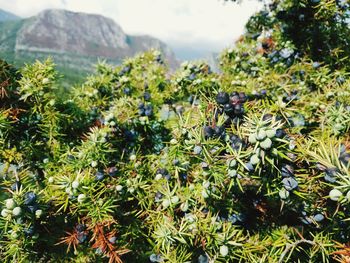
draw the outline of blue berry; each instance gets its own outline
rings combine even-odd
[[[262,121],[268,121],[272,120],[273,116],[272,114],[264,114],[262,119],[264,120]]]
[[[325,174],[324,177],[325,181],[332,183],[336,182],[336,178],[337,170],[336,168],[328,168],[325,170]]]
[[[163,194],[158,191],[157,192],[155,195],[155,201],[157,202],[161,201],[161,200],[163,196]]]
[[[194,73],[193,73],[187,78],[192,81],[193,80],[196,78],[196,74]]]
[[[100,181],[104,179],[104,173],[100,171],[98,171],[95,175],[95,179],[98,181]]]
[[[346,81],[345,80],[344,77],[339,76],[339,77],[336,78],[337,83],[342,84]]]
[[[274,135],[278,138],[283,138],[286,134],[284,130],[282,129],[277,129],[276,131],[276,135]]]
[[[296,189],[298,186],[298,182],[292,177],[287,177],[282,180],[282,182],[286,190],[290,191]]]
[[[282,177],[290,177],[294,175],[294,169],[291,165],[287,164],[283,165],[283,166],[281,170],[281,173]]]
[[[194,154],[199,155],[202,151],[202,147],[198,145],[196,145],[193,150]]]
[[[38,205],[34,204],[35,205],[29,205],[28,204],[27,209],[30,213],[34,214],[37,209],[38,211]]]
[[[147,101],[149,101],[151,99],[151,95],[147,90],[145,93],[144,91],[143,98]]]
[[[27,192],[25,195],[25,199],[24,204],[27,205],[34,204],[37,198],[36,194],[33,192]]]
[[[34,234],[35,230],[34,226],[33,225],[29,226],[28,228],[26,228],[23,230],[25,235],[30,236],[32,236]]]
[[[252,163],[249,162],[245,164],[246,168],[248,171],[248,172],[252,173],[250,172],[254,172],[254,167]]]
[[[126,95],[130,95],[131,93],[131,89],[128,87],[127,87],[123,89],[124,94]]]
[[[84,232],[79,232],[78,231],[77,236],[78,241],[80,244],[85,242],[87,239],[87,234]]]
[[[228,93],[224,92],[219,92],[216,97],[216,102],[219,104],[223,105],[228,103],[230,98],[229,97]]]
[[[138,114],[142,116],[145,115],[145,109],[143,108],[139,109],[138,110]]]
[[[160,254],[151,254],[149,258],[151,262],[155,262],[160,263],[158,262],[163,262],[163,259]]]
[[[198,258],[198,263],[209,263],[209,257],[208,259],[207,255],[203,254],[205,255],[200,255]]]
[[[323,214],[319,213],[315,215],[314,214],[313,219],[317,222],[319,222],[323,221],[324,217]]]
[[[153,114],[153,110],[152,105],[146,105],[144,108],[144,115],[147,116],[151,116]]]
[[[86,230],[86,225],[84,224],[78,224],[75,228],[77,232],[82,232]]]
[[[247,101],[247,97],[245,93],[243,92],[241,92],[238,94],[240,103],[243,103]]]
[[[234,108],[232,104],[227,103],[227,104],[224,105],[224,109],[223,107],[225,113],[229,115],[233,113],[234,113]]]
[[[215,136],[220,137],[222,137],[225,133],[225,128],[222,126],[216,126],[214,129]]]
[[[238,104],[234,106],[234,114],[237,116],[243,115],[244,111],[244,109],[243,105],[239,104]]]
[[[19,190],[21,186],[21,185],[20,181],[16,181],[13,185],[12,183],[11,190],[14,191],[19,191]]]
[[[213,137],[214,133],[215,133],[214,129],[210,126],[205,126],[204,129],[204,134],[205,138],[209,138]]]
[[[321,66],[319,62],[313,62],[312,67],[315,69],[319,68]],[[319,3],[321,1],[319,0],[312,0],[312,2],[317,3],[315,2]]]

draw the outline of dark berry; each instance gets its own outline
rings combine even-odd
[[[157,193],[155,195],[155,201],[157,201],[157,202],[161,200],[163,196],[163,194],[161,194],[158,190]]]
[[[188,176],[187,173],[182,172],[182,173],[179,174],[180,179],[182,180],[186,180]],[[170,180],[170,177],[169,178]]]
[[[75,228],[77,232],[82,232],[86,230],[86,225],[84,224],[78,224]]]
[[[151,94],[150,93],[146,91],[145,93],[144,91],[143,98],[147,101],[149,101],[151,98]]]
[[[243,103],[247,101],[247,97],[245,93],[244,92],[240,92],[238,96],[239,96],[239,100],[242,104]]]
[[[187,78],[192,81],[193,80],[196,78],[196,74],[194,73],[193,73]]]
[[[336,181],[336,177],[338,170],[335,168],[327,168],[325,171],[324,179],[328,182],[333,183],[337,182]]]
[[[294,175],[294,169],[291,165],[287,164],[283,165],[283,166],[281,170],[281,173],[282,177],[290,177]]]
[[[28,228],[26,228],[23,230],[25,235],[28,236],[32,236],[34,234],[35,230],[34,226],[33,225],[29,226]]]
[[[124,94],[126,95],[130,95],[131,93],[131,89],[128,87],[127,87],[123,89]]]
[[[144,115],[149,117],[152,116],[153,112],[153,110],[151,109],[147,109],[149,110],[145,110]]]
[[[216,102],[219,104],[223,105],[228,103],[229,101],[229,97],[228,93],[224,92],[219,92],[216,97]]]
[[[229,115],[233,113],[234,112],[234,108],[232,104],[227,103],[227,104],[224,105],[224,112]]]
[[[215,136],[220,137],[223,135],[224,135],[225,131],[225,128],[222,126],[215,126],[214,130]]]
[[[30,213],[34,214],[36,211],[37,209],[38,211],[38,205],[34,204],[35,205],[27,205],[27,209]]]
[[[277,129],[276,131],[276,135],[274,135],[278,138],[283,138],[286,134],[284,130],[282,129]]]
[[[156,174],[160,174],[164,176],[167,174],[168,174],[168,170],[164,168],[159,168],[158,170],[157,168]]]
[[[77,236],[78,241],[80,244],[85,242],[87,239],[87,234],[84,232],[79,232],[78,231]]]
[[[144,109],[145,106],[144,103],[139,103],[138,105],[138,109]]]
[[[214,133],[215,133],[214,129],[210,126],[205,126],[204,129],[204,134],[205,138],[209,138],[213,137]]]
[[[282,180],[283,185],[286,190],[289,191],[296,189],[298,187],[298,183],[295,178],[291,177],[287,177]]]
[[[345,80],[344,77],[339,76],[339,77],[336,78],[337,83],[342,84],[346,81]]]
[[[118,170],[117,169],[114,165],[113,167],[110,167],[107,169],[107,173],[111,176],[113,176],[111,177],[115,176]]]
[[[152,105],[146,105],[144,108],[145,112],[143,113],[147,116],[151,116],[153,113],[153,109]]]
[[[33,192],[28,192],[25,194],[25,198],[24,203],[25,205],[29,205],[34,204],[37,198],[36,194]]]
[[[272,120],[273,116],[272,114],[264,114],[262,119],[264,120],[262,121],[268,121]]]
[[[234,106],[234,114],[238,116],[242,115],[244,112],[244,107],[240,104],[238,104]]]
[[[231,93],[230,99],[231,103],[235,105],[240,103],[240,98],[238,94],[236,92],[233,96]]]
[[[19,191],[19,190],[21,186],[21,185],[20,181],[16,181],[13,185],[12,183],[11,190],[14,191]]]
[[[102,171],[98,171],[95,175],[95,179],[98,181],[100,181],[104,179],[104,173]]]
[[[163,64],[163,61],[161,55],[157,55],[155,59],[155,61],[161,64]]]

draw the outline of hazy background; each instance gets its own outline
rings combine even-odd
[[[196,59],[205,57],[208,53],[219,52],[224,48],[230,46],[234,41],[243,31],[245,23],[250,16],[261,8],[261,4],[256,1],[245,1],[241,4],[230,3],[226,3],[222,0],[10,0],[0,0],[0,8],[4,9],[24,18],[34,15],[45,9],[52,8],[57,8],[83,12],[100,14],[112,18],[123,28],[126,33],[133,34],[147,34],[158,38],[170,46],[179,59]]]

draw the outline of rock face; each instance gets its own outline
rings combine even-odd
[[[68,53],[72,52],[80,55],[112,57],[116,56],[116,52],[128,48],[127,37],[119,25],[118,25],[111,19],[98,15],[91,15],[80,13],[75,13],[62,10],[46,10],[26,22],[19,31],[16,43],[16,50],[28,50],[48,52]]]
[[[23,20],[15,25],[11,25],[4,23],[2,31],[0,23],[0,52],[4,52],[13,57],[15,61],[30,61],[36,59],[43,59],[49,55],[54,58],[55,63],[59,66],[69,69],[84,71],[90,71],[98,59],[105,59],[110,63],[118,64],[126,57],[154,48],[159,49],[163,54],[170,67],[176,67],[177,61],[172,51],[168,48],[166,44],[155,38],[148,36],[131,36],[126,34],[119,25],[109,18],[98,15],[59,10],[46,10],[33,17]]]

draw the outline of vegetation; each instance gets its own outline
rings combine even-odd
[[[73,86],[64,97],[60,92],[60,78],[51,59],[23,67],[18,73],[5,62],[1,62],[0,157],[1,210],[0,229],[1,240],[0,253],[4,262],[298,262],[346,262],[350,260],[349,238],[350,166],[350,82],[348,76],[348,27],[338,26],[348,22],[349,4],[344,1],[308,1],[277,0],[249,20],[246,32],[233,48],[222,51],[220,62],[222,73],[214,74],[206,63],[184,63],[174,75],[169,75],[159,52],[151,51],[126,60],[121,66],[113,67],[103,63],[97,65],[95,74],[88,77],[82,85]]]

